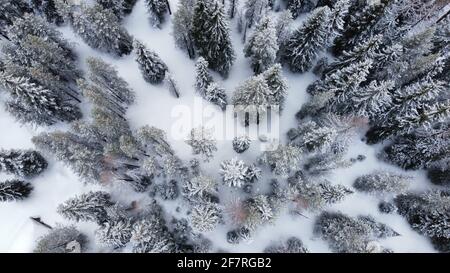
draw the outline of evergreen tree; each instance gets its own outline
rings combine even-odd
[[[277,103],[266,80],[263,75],[257,75],[259,76],[254,76],[247,80],[237,88],[233,95],[232,101],[236,111],[240,114],[241,118],[243,118],[246,125],[253,123],[259,123],[261,117],[267,110],[271,105],[276,105]]]
[[[204,197],[209,195],[213,195],[217,193],[218,184],[216,180],[214,178],[207,176],[203,175],[199,175],[194,177],[189,180],[186,181],[183,188],[183,192],[188,198],[197,197],[203,198]]]
[[[433,127],[423,128],[413,133],[400,136],[394,139],[392,143],[385,147],[383,151],[380,155],[382,159],[406,169],[413,169],[426,168],[430,167],[435,163],[447,160],[450,154],[450,141],[448,138],[449,131],[450,129],[448,123],[434,125]]]
[[[264,16],[268,7],[269,1],[267,0],[246,0],[245,4],[244,4],[246,23],[248,28],[251,28],[254,24],[258,23],[260,19]]]
[[[309,253],[309,251],[304,245],[301,240],[295,237],[291,237],[284,242],[268,246],[268,247],[264,249],[264,253]]]
[[[372,193],[400,193],[406,190],[409,184],[410,177],[400,175],[393,173],[379,172],[375,172],[375,173],[362,176],[356,179],[353,185],[356,189],[363,192]]]
[[[296,129],[294,129],[295,133],[291,131],[289,136],[290,138],[290,143],[303,150],[310,151],[308,152],[324,151],[330,147],[337,136],[337,132],[335,128],[326,126],[321,126],[314,121],[309,121],[302,124]]]
[[[293,21],[292,14],[289,10],[286,10],[281,13],[276,22],[275,28],[276,30],[277,40],[279,48],[278,55],[278,57],[283,55],[284,50],[286,42],[287,42],[291,35],[292,31],[292,25]]]
[[[301,149],[295,146],[289,145],[279,145],[276,150],[272,151],[268,151],[264,152],[259,161],[264,164],[268,165],[273,173],[280,176],[284,177],[288,177],[291,172],[296,171],[300,169],[300,162],[302,153]]]
[[[213,230],[219,223],[221,219],[220,211],[217,204],[213,203],[199,203],[194,206],[191,212],[190,217],[191,224],[194,231],[199,232],[208,232]]]
[[[150,15],[150,20],[152,25],[158,27],[164,22],[165,15],[169,10],[168,4],[167,0],[145,0],[145,3],[147,7],[147,9]]]
[[[41,173],[47,168],[48,164],[44,157],[39,153],[35,151],[27,150],[0,150],[0,170],[9,173],[14,174],[21,177],[31,177],[37,175]]]
[[[251,141],[249,137],[246,135],[241,135],[243,136],[235,137],[232,142],[233,148],[237,153],[242,153],[246,151],[250,146]]]
[[[64,20],[60,14],[59,16],[57,9],[56,10],[55,0],[31,0],[31,3],[34,9],[43,14],[48,22],[57,24],[58,25],[63,24]]]
[[[283,109],[285,102],[285,98],[287,94],[287,89],[288,87],[286,79],[282,75],[282,68],[280,64],[274,64],[265,71],[262,74],[266,81],[271,91],[271,94],[274,100],[274,104],[278,106],[280,111]]]
[[[171,73],[167,72],[166,74],[165,81],[171,94],[172,94],[177,98],[181,97],[180,96],[180,92],[179,89],[178,84],[174,78]]]
[[[203,0],[198,0],[195,6],[193,20],[192,30],[191,30],[194,42],[200,56],[204,57],[206,61],[208,61],[210,68],[220,73],[223,77],[227,77],[232,64],[235,58],[229,34],[228,22],[226,21],[222,5],[216,0],[211,1]]]
[[[239,188],[243,186],[246,181],[246,176],[248,169],[248,167],[243,161],[236,158],[232,158],[231,160],[226,160],[221,163],[220,173],[222,177],[224,184],[230,187],[237,187]]]
[[[357,91],[351,99],[353,103],[354,110],[358,115],[369,118],[371,120],[377,120],[380,115],[388,111],[392,106],[392,92],[394,88],[394,83],[390,81],[376,82],[378,81],[371,81],[369,85],[362,87],[358,93]]]
[[[398,213],[406,218],[413,229],[426,236],[431,238],[434,245],[438,250],[448,251],[448,244],[450,237],[450,231],[448,223],[450,208],[449,195],[447,191],[442,191],[437,190],[419,194],[413,193],[409,193],[395,197],[394,201],[398,209]]]
[[[56,131],[51,133],[42,133],[39,135],[32,138],[32,142],[36,145],[36,147],[44,152],[53,154],[59,160],[67,164],[82,178],[90,182],[97,182],[106,168],[105,165],[105,159],[103,155],[103,148],[99,143],[93,142],[69,132],[60,132]]]
[[[206,91],[209,85],[213,82],[213,78],[209,72],[208,69],[209,64],[208,63],[203,57],[199,57],[197,61],[195,66],[196,72],[196,78],[195,85],[196,91],[203,97],[207,96],[206,95]]]
[[[35,253],[66,253],[85,252],[87,245],[88,240],[86,235],[82,233],[72,226],[62,226],[51,230],[50,232],[39,239],[36,246],[33,251]]]
[[[195,0],[182,0],[178,2],[178,7],[173,17],[173,35],[175,40],[175,44],[181,49],[186,51],[191,59],[195,58],[195,52],[194,43],[191,31],[192,27],[193,15],[194,12]]]
[[[151,83],[155,84],[160,83],[164,80],[167,69],[166,64],[161,60],[157,54],[145,48],[143,44],[136,40],[134,43],[134,49],[137,56],[136,60],[138,63],[145,80]]]
[[[120,248],[125,246],[130,240],[132,235],[131,233],[133,228],[131,219],[123,218],[116,219],[112,219],[104,222],[96,232],[96,236],[99,241],[103,244],[115,248]]]
[[[194,154],[198,154],[202,155],[205,161],[209,161],[213,156],[213,152],[217,151],[216,141],[212,134],[212,130],[202,127],[194,128],[191,130],[189,138],[186,143],[192,147]]]
[[[347,16],[350,5],[350,0],[338,0],[340,1],[335,1],[334,5],[331,8],[330,20],[328,32],[328,46],[329,46],[333,45],[334,41],[337,37],[341,36],[344,29],[344,25],[345,23],[344,18]]]
[[[258,74],[264,71],[275,62],[277,54],[279,48],[277,43],[277,39],[275,26],[270,17],[266,16],[260,20],[255,30],[247,43],[244,48],[245,56],[251,58],[251,63],[254,73]]]
[[[78,7],[74,7],[71,13],[71,23],[77,34],[90,46],[105,52],[112,53],[120,56],[129,54],[132,50],[132,38],[126,30],[126,29],[121,26],[119,20],[112,11],[108,10],[97,4],[97,5],[90,6],[82,5]]]
[[[287,5],[287,9],[291,12],[294,19],[295,19],[302,13],[310,12],[311,11],[315,8],[315,4],[313,0],[288,0]]]
[[[2,182],[0,182],[0,202],[7,202],[25,199],[27,197],[28,197],[31,192],[33,188],[30,183],[27,183],[21,180],[15,180],[17,179],[13,180],[9,180]]]
[[[110,199],[110,194],[101,191],[93,192],[92,191],[68,200],[62,204],[58,206],[58,211],[61,215],[69,220],[72,220],[77,222],[82,221],[92,221],[101,224],[107,220],[107,213],[106,208],[113,205]]]
[[[11,25],[16,18],[20,18],[26,13],[31,13],[32,10],[26,1],[22,0],[13,1],[3,0],[0,3],[0,35],[7,37],[6,32],[7,28]]]
[[[77,107],[69,103],[64,102],[51,91],[41,86],[32,83],[29,79],[21,77],[15,77],[4,73],[0,73],[0,83],[8,92],[11,98],[11,99],[7,104],[7,110],[20,121],[24,123],[32,123],[38,125],[51,125],[59,121],[72,121],[81,117],[81,113]]]
[[[229,0],[229,5],[228,14],[230,18],[230,19],[234,19],[235,16],[238,12],[239,4],[239,0]]]
[[[95,1],[105,9],[109,9],[110,10],[115,14],[118,19],[122,19],[127,14],[131,13],[133,7],[136,2],[136,0],[97,0]]]
[[[293,72],[305,72],[311,68],[319,52],[323,49],[327,42],[327,34],[328,22],[330,15],[330,9],[327,7],[322,7],[317,9],[310,15],[305,23],[293,33],[289,40],[286,43],[283,58]]]

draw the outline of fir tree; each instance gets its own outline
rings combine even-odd
[[[36,246],[33,251],[35,253],[66,253],[83,252],[87,249],[87,245],[88,241],[87,236],[79,231],[73,226],[63,226],[53,229],[47,234],[40,238],[39,239]]]
[[[407,188],[409,184],[410,177],[400,175],[393,173],[379,172],[375,172],[375,173],[362,176],[356,179],[353,185],[357,190],[369,193],[400,193],[404,192]]]
[[[295,19],[302,13],[306,13],[311,11],[315,8],[315,4],[313,0],[288,0],[287,5],[287,9],[291,12],[294,19]]]
[[[99,241],[103,244],[115,248],[119,248],[123,247],[130,241],[132,234],[131,235],[132,229],[132,220],[124,218],[115,219],[109,220],[102,224],[96,232],[96,236]]]
[[[268,0],[246,0],[245,5],[244,3],[246,23],[248,28],[250,28],[255,24],[259,22],[259,21],[266,12],[266,10],[268,7]]]
[[[190,217],[191,224],[195,232],[208,232],[213,230],[219,223],[221,219],[220,211],[217,204],[211,203],[200,203],[196,205],[192,209]]]
[[[208,61],[210,68],[220,73],[223,77],[227,77],[232,64],[235,58],[229,34],[228,24],[225,18],[222,5],[216,0],[211,2],[204,0],[200,0],[196,2],[193,19],[192,32],[193,39],[200,56],[204,57],[206,61]]]
[[[293,33],[287,42],[283,54],[283,59],[288,65],[293,72],[305,72],[311,68],[319,52],[323,49],[327,42],[327,35],[328,21],[330,14],[330,9],[327,7],[322,7],[317,9],[310,15],[305,23]]]
[[[248,168],[242,160],[238,160],[237,158],[233,158],[230,160],[222,161],[220,171],[224,184],[230,187],[237,187],[239,188],[243,186],[246,181],[246,176],[248,169]]]
[[[233,148],[237,153],[242,153],[246,151],[250,146],[251,141],[249,137],[246,135],[241,135],[243,136],[235,137],[232,142]]]
[[[26,13],[31,13],[32,10],[26,1],[22,0],[13,1],[3,0],[0,3],[0,35],[7,37],[6,32],[7,28],[11,25],[16,18],[20,18]]]
[[[275,62],[277,54],[279,48],[277,43],[276,30],[273,22],[270,17],[266,16],[260,20],[255,30],[244,48],[245,56],[251,58],[251,63],[254,73],[258,74],[264,71]]]
[[[14,174],[21,177],[32,177],[41,173],[47,168],[48,164],[44,157],[39,153],[35,151],[25,150],[0,150],[0,170],[9,173]]]
[[[217,151],[216,141],[212,134],[212,130],[204,127],[198,127],[200,128],[195,128],[191,130],[189,138],[186,143],[192,147],[194,154],[199,154],[204,157],[204,161],[209,161],[213,156],[213,152]]]
[[[16,77],[4,73],[0,73],[0,83],[9,93],[11,97],[11,101],[7,103],[7,110],[20,121],[26,123],[30,122],[39,125],[51,125],[59,121],[72,121],[81,117],[81,113],[77,107],[71,104],[64,102],[51,91],[41,86],[32,83],[29,79],[22,77]]]
[[[30,183],[27,183],[21,180],[15,180],[9,180],[2,182],[0,182],[0,202],[7,202],[21,200],[27,198],[31,192],[33,188]]]
[[[283,109],[285,102],[285,98],[287,94],[287,87],[288,89],[287,80],[282,75],[282,68],[280,64],[275,64],[270,67],[265,71],[262,74],[266,81],[268,85],[275,104],[279,107],[279,112]]]
[[[57,24],[58,25],[63,24],[64,20],[60,14],[59,15],[55,4],[55,0],[32,0],[31,2],[32,4],[34,9],[43,14],[48,22]]]
[[[337,132],[335,128],[326,126],[321,126],[314,121],[309,121],[302,124],[296,129],[295,134],[292,131],[290,134],[290,143],[301,149],[311,152],[324,151],[330,147],[337,136]]]
[[[165,15],[169,10],[168,4],[167,0],[145,0],[145,3],[147,7],[147,9],[150,15],[150,20],[152,25],[158,27],[164,22]]]
[[[277,40],[279,48],[278,55],[278,57],[283,56],[284,52],[285,45],[289,38],[290,38],[292,31],[292,25],[293,21],[292,14],[289,10],[286,10],[281,13],[276,22],[275,28],[276,30]]]
[[[237,88],[233,95],[232,101],[234,106],[236,110],[244,120],[245,124],[247,125],[251,123],[259,123],[261,117],[267,110],[271,106],[277,104],[268,83],[264,77],[264,75],[257,75],[259,76],[254,76],[247,80]]]
[[[108,193],[100,191],[92,192],[86,193],[74,198],[68,200],[62,204],[58,206],[58,211],[61,215],[69,220],[72,220],[77,222],[82,221],[92,221],[101,224],[107,220],[107,213],[106,208],[113,205],[110,199],[110,195]]]
[[[145,48],[143,44],[136,40],[134,43],[134,49],[137,56],[136,60],[138,63],[145,80],[151,83],[155,84],[160,83],[164,80],[167,69],[166,64],[161,60],[157,54]]]
[[[105,52],[112,53],[120,56],[129,54],[132,50],[132,38],[125,29],[121,26],[119,21],[112,11],[108,10],[97,4],[98,5],[89,6],[83,5],[79,7],[75,7],[71,14],[71,23],[77,34],[90,46]]]
[[[291,172],[299,170],[301,166],[300,165],[301,156],[302,152],[300,148],[290,145],[279,145],[277,149],[273,151],[268,151],[264,152],[261,158],[259,159],[261,163],[268,165],[273,173],[280,176],[284,177],[288,177]]]
[[[194,43],[191,31],[192,25],[194,8],[195,4],[195,0],[182,0],[178,2],[178,7],[173,17],[173,35],[175,40],[175,44],[181,49],[186,51],[191,59],[195,58],[195,52]]]
[[[209,72],[208,69],[209,64],[208,63],[203,57],[199,57],[197,61],[195,66],[196,70],[196,78],[195,85],[196,91],[203,97],[207,96],[206,95],[206,91],[209,85],[213,82],[213,78]]]
[[[102,146],[95,142],[89,141],[74,134],[69,132],[55,132],[51,133],[42,133],[39,135],[32,138],[32,142],[36,145],[36,147],[44,152],[53,154],[59,160],[67,164],[80,176],[87,181],[93,182],[97,182],[105,169],[105,165]]]
[[[334,5],[331,8],[330,20],[328,34],[328,46],[331,46],[336,38],[337,37],[341,36],[344,29],[344,25],[345,23],[344,18],[347,16],[350,5],[350,0],[338,0],[340,1],[335,1]]]
[[[366,86],[360,89],[351,99],[354,105],[354,110],[358,115],[369,118],[371,120],[377,120],[380,115],[388,111],[392,106],[392,92],[394,88],[394,83],[390,81],[376,82],[378,81],[373,81]]]

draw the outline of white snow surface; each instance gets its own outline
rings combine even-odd
[[[86,70],[86,57],[97,56],[114,65],[136,94],[136,103],[128,110],[128,118],[133,129],[148,124],[163,129],[168,133],[169,140],[179,156],[186,160],[193,158],[190,147],[183,140],[171,138],[172,125],[178,120],[171,111],[175,107],[181,105],[194,109],[194,99],[200,100],[193,87],[195,78],[195,61],[189,59],[185,53],[176,48],[171,34],[172,26],[170,17],[163,25],[161,29],[152,28],[148,21],[144,0],[139,0],[135,6],[132,13],[124,19],[123,24],[132,35],[158,54],[168,66],[180,89],[181,96],[178,100],[170,93],[165,85],[152,85],[144,81],[132,54],[119,58],[92,49],[79,38],[68,25],[60,28],[66,38],[75,43],[75,48],[82,68]],[[91,223],[74,223],[62,218],[56,211],[58,205],[69,198],[93,189],[102,189],[98,186],[86,185],[66,166],[49,157],[49,169],[31,181],[35,188],[30,197],[23,201],[7,203],[0,203],[0,252],[31,252],[35,246],[37,239],[48,231],[45,227],[34,222],[29,217],[39,216],[45,222],[51,225],[75,225],[90,238],[89,252],[107,251],[95,240],[94,232],[97,227]],[[299,237],[311,252],[331,252],[326,243],[312,235],[315,214],[307,214],[303,217],[285,213],[273,224],[264,226],[258,229],[251,242],[232,245],[226,242],[226,233],[232,227],[221,225],[215,230],[204,235],[213,242],[215,250],[235,252],[260,252],[270,244],[292,236]],[[404,218],[396,214],[387,215],[379,213],[377,208],[380,198],[357,192],[330,208],[353,216],[370,214],[377,220],[387,224],[402,235],[379,241],[382,245],[396,252],[435,252],[428,239],[413,231]],[[367,155],[367,160],[354,164],[351,168],[337,170],[327,178],[333,183],[340,183],[350,188],[356,177],[377,170],[387,170],[405,172],[398,168],[379,161],[375,156],[380,146],[367,146],[358,136],[354,139],[348,157],[355,157],[360,154]],[[285,69],[284,74],[288,81],[289,87],[285,108],[281,117],[280,132],[281,140],[285,142],[285,134],[291,128],[296,126],[295,114],[304,102],[308,100],[307,87],[316,78],[312,73],[294,74]],[[67,128],[66,124],[45,128],[36,128],[19,125],[6,111],[1,103],[0,110],[0,148],[8,149],[33,148],[31,137],[44,130]],[[252,74],[249,60],[244,57],[241,37],[236,29],[236,21],[231,21],[230,25],[236,58],[228,79],[224,80],[214,73],[215,80],[225,88],[230,99],[235,88]],[[252,163],[261,152],[258,141],[253,141],[249,150],[242,154],[236,154],[232,148],[231,140],[218,141],[218,150],[214,155],[214,159],[207,163],[202,163],[202,170],[207,174],[219,179],[220,162],[236,156],[248,163]],[[128,203],[134,200],[143,203],[150,198],[144,193],[136,193],[126,187],[107,188],[116,200]],[[416,171],[407,173],[413,177],[411,190],[425,190],[431,185],[422,171]],[[271,177],[269,170],[264,170],[263,177],[257,186],[262,190],[267,187]],[[178,215],[175,211],[179,201],[169,201],[164,204],[167,214]],[[233,192],[223,191],[222,200],[230,199]],[[176,10],[178,0],[169,0],[172,10]],[[0,181],[13,177],[0,173]],[[305,17],[301,16],[295,23],[296,26]],[[188,132],[195,124],[183,128]],[[220,110],[214,108],[217,115],[223,115]]]

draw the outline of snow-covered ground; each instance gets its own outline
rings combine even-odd
[[[98,56],[115,65],[120,74],[137,94],[136,103],[128,110],[128,117],[132,127],[136,128],[148,124],[168,131],[169,140],[180,157],[187,160],[192,158],[191,149],[182,139],[171,138],[171,131],[174,123],[179,119],[173,110],[180,106],[185,106],[194,111],[195,102],[201,99],[195,93],[193,85],[195,78],[194,61],[189,59],[185,53],[175,47],[171,33],[172,29],[170,18],[160,29],[152,28],[148,22],[143,0],[139,0],[130,15],[125,18],[123,23],[131,35],[159,54],[180,86],[181,95],[179,99],[175,98],[164,85],[155,86],[145,82],[139,70],[133,54],[120,58],[99,52],[89,47],[75,35],[69,26],[60,28],[66,38],[75,43],[76,52],[79,56],[81,68],[85,69],[87,56]],[[56,206],[69,198],[97,187],[83,185],[68,167],[50,159],[49,169],[31,181],[35,189],[27,200],[17,202],[0,204],[0,252],[30,252],[34,247],[37,238],[46,232],[46,228],[30,220],[29,216],[38,216],[49,225],[64,224],[72,224],[56,213]],[[315,215],[295,216],[284,214],[272,225],[264,226],[258,230],[252,242],[233,245],[227,244],[225,235],[229,228],[222,226],[204,235],[213,241],[216,249],[234,252],[260,252],[272,242],[292,236],[298,236],[312,252],[330,252],[326,243],[319,239],[313,237],[312,230]],[[382,245],[396,252],[435,252],[426,238],[413,231],[404,218],[398,215],[388,215],[379,213],[377,207],[380,198],[360,193],[355,193],[329,209],[339,210],[352,216],[371,214],[376,220],[388,224],[402,236],[380,240]],[[402,170],[376,160],[377,146],[368,146],[356,136],[348,156],[355,157],[360,154],[367,156],[365,161],[354,164],[351,168],[338,170],[326,179],[334,183],[339,183],[350,187],[356,177],[374,170]],[[281,140],[285,142],[285,135],[288,129],[296,126],[295,114],[308,98],[306,88],[315,78],[312,73],[293,74],[285,69],[284,76],[288,79],[289,87],[285,109],[281,115],[280,132]],[[14,148],[32,148],[31,137],[44,129],[37,129],[19,125],[0,105],[0,147],[5,149]],[[243,57],[241,38],[234,21],[230,25],[232,32],[233,44],[237,57],[228,79],[224,80],[215,74],[216,81],[226,88],[229,99],[237,86],[252,74],[249,61]],[[220,161],[237,156],[231,147],[231,140],[220,140],[213,160],[201,167],[206,173],[217,178]],[[134,193],[124,188],[115,188],[113,194],[115,198],[127,202],[149,198],[144,194]],[[102,251],[102,247],[96,243],[93,235],[96,228],[95,224],[80,223],[76,226],[91,237],[90,251]],[[423,172],[408,172],[414,178],[411,189],[424,189],[430,186]],[[258,141],[253,141],[250,149],[240,157],[251,164],[260,153]],[[176,202],[165,206],[169,213],[175,213]],[[271,180],[267,178],[260,181],[259,187],[263,187]],[[172,11],[176,10],[177,0],[170,0]],[[0,180],[7,179],[8,175],[0,174]],[[215,110],[216,115],[224,115],[221,111]]]

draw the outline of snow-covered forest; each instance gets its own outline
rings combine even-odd
[[[349,253],[450,252],[450,4],[446,0],[0,0],[0,252],[108,252],[159,253],[253,252],[282,253],[328,252]]]

